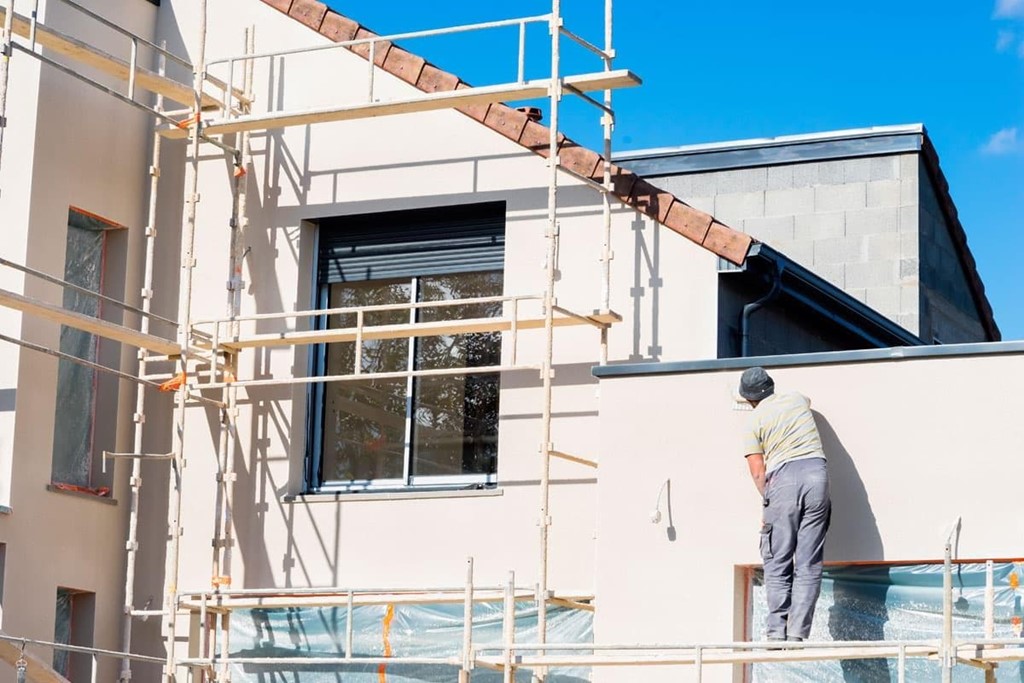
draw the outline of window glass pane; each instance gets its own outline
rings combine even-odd
[[[496,472],[497,444],[497,424],[500,376],[496,373],[417,378],[413,404],[413,453],[412,472],[414,476],[474,474],[487,474]],[[421,337],[416,343],[416,369],[433,369],[500,365],[501,334],[497,332]],[[419,278],[419,301],[433,301],[498,296],[502,293],[502,272],[481,272]],[[493,302],[421,309],[419,320],[424,322],[501,316],[502,302]]]
[[[402,478],[404,468],[407,379],[398,378],[357,381],[327,382],[324,387],[325,406],[323,431],[322,479],[326,481],[345,481]],[[393,280],[334,284],[329,286],[329,308],[408,303],[412,295],[411,280]],[[407,339],[365,340],[362,347],[361,368],[363,372],[390,372],[407,370],[409,362],[409,343]],[[327,344],[325,370],[328,375],[354,374],[355,342]],[[390,311],[365,313],[364,326],[407,323],[409,319],[409,309]],[[356,314],[331,315],[328,326],[332,329],[356,326]]]
[[[90,486],[97,371],[93,369],[62,359],[58,361],[58,372],[55,420],[52,481],[83,486]],[[64,280],[94,292],[99,292],[102,284],[103,251],[105,231],[71,224],[68,226]],[[64,353],[93,362],[97,360],[97,339],[94,335],[62,325],[60,333],[60,350]],[[98,318],[100,311],[100,301],[96,298],[65,287],[63,301],[64,309]]]
[[[54,641],[61,644],[70,644],[71,638],[72,604],[72,593],[65,588],[58,588],[56,597],[55,610],[55,618]],[[53,654],[53,668],[62,675],[67,676],[69,651],[54,649]]]

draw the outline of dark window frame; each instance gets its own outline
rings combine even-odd
[[[329,307],[331,285],[409,279],[411,303],[419,300],[418,286],[421,281],[436,276],[460,276],[464,274],[504,272],[505,202],[485,203],[388,212],[324,219],[319,222],[316,272],[313,284],[314,307],[321,310]],[[325,382],[310,384],[307,400],[306,492],[323,493],[476,488],[494,487],[497,482],[496,445],[494,449],[494,461],[487,473],[464,473],[460,474],[428,475],[413,473],[417,460],[415,404],[420,394],[421,382],[410,378],[406,387],[405,440],[403,447],[403,472],[401,478],[332,480],[324,476],[324,424],[327,407]],[[310,373],[322,377],[328,366],[326,344],[313,347],[310,360]],[[405,370],[417,368],[419,340],[411,338],[407,347],[409,360]],[[325,315],[315,320],[316,329],[327,329],[328,323]],[[500,339],[498,335],[496,364],[500,364]],[[485,377],[489,373],[478,373],[464,378]],[[496,425],[498,408],[496,403],[493,417]]]

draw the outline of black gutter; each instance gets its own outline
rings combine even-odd
[[[794,261],[763,243],[754,243],[747,257],[748,268],[754,262],[761,262],[778,274],[782,294],[805,306],[851,333],[864,339],[876,347],[907,346],[917,346],[925,344],[920,338]]]
[[[772,285],[769,291],[764,297],[743,306],[740,323],[741,343],[741,356],[745,357],[749,355],[749,337],[750,319],[751,315],[762,307],[775,299],[779,294],[782,289],[782,276],[784,266],[781,266],[777,263],[773,263]]]

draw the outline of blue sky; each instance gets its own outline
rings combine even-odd
[[[617,67],[632,69],[645,80],[641,88],[616,93],[617,126],[614,149],[625,150],[903,123],[925,123],[932,137],[1004,339],[1024,339],[1022,255],[1024,241],[1024,0],[861,0],[855,3],[834,3],[817,0],[716,0],[618,0],[614,16]],[[378,3],[331,0],[332,6],[381,34],[540,14],[551,11],[548,0],[521,0],[513,4],[451,0],[440,2],[400,0]],[[402,42],[404,46],[470,82],[491,83],[515,79],[517,30],[505,29],[483,33]],[[603,40],[603,0],[563,0],[567,27],[595,41]],[[596,110],[571,99],[566,105],[561,127],[572,137],[595,147],[601,143]],[[547,70],[546,30],[538,25],[528,32],[527,76],[542,77]],[[580,71],[598,71],[596,58],[571,44],[564,48],[566,67]]]

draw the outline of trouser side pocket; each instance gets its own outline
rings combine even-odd
[[[772,524],[767,522],[763,522],[760,533],[760,552],[763,560],[767,561],[773,557],[772,542]]]

